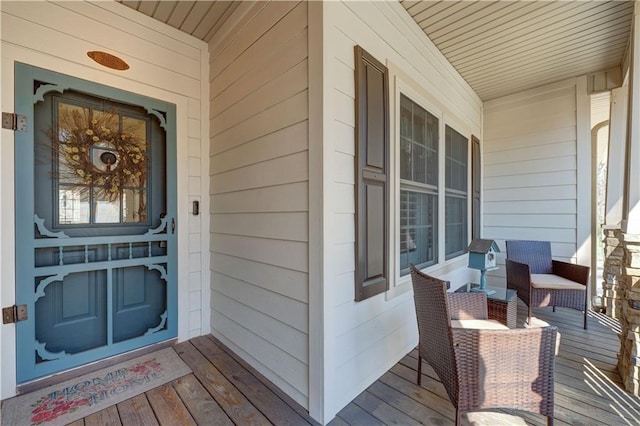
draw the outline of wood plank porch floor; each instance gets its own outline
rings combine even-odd
[[[316,424],[303,409],[209,335],[176,345],[175,350],[193,370],[191,374],[78,421],[72,425],[166,425],[189,424],[218,425],[274,424],[301,425]],[[553,314],[550,308],[535,310],[538,319],[557,325],[561,334],[560,351],[556,363],[555,425],[640,425],[640,400],[623,390],[616,368],[616,354],[619,348],[618,324],[605,316],[591,313],[588,332],[581,329],[581,312],[560,308]],[[424,363],[422,387],[415,385],[417,358],[415,349],[344,408],[330,424],[334,426],[349,425],[417,424],[444,425],[453,423],[454,409],[446,397],[445,390],[428,365]],[[469,425],[527,424],[546,425],[544,417],[519,411],[502,410],[471,413],[463,419]],[[518,318],[521,326],[526,314],[521,303]]]

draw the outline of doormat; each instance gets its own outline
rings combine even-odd
[[[190,369],[180,358],[172,348],[166,348],[77,378],[33,392],[6,400],[2,402],[0,425],[64,425],[97,412],[190,373]]]

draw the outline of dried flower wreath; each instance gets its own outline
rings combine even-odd
[[[120,129],[117,112],[95,114],[92,119],[77,110],[71,110],[58,120],[60,124],[56,136],[51,138],[58,141],[59,156],[67,161],[59,169],[60,178],[78,181],[85,185],[94,187],[94,191],[106,200],[113,201],[117,200],[125,187],[143,187],[146,179],[147,171],[147,161],[145,141],[136,136],[125,128]]]

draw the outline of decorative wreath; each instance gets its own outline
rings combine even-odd
[[[68,178],[86,185],[92,185],[103,198],[109,201],[117,200],[125,187],[143,187],[146,179],[147,167],[146,145],[144,141],[125,128],[120,128],[117,113],[104,113],[96,115],[91,120],[77,110],[72,110],[59,119],[59,127],[57,137],[60,157],[64,156],[66,163],[65,167],[60,167],[61,178]]]

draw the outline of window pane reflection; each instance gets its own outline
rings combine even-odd
[[[445,126],[445,177],[446,194],[445,203],[445,258],[449,259],[464,253],[468,244],[467,237],[467,201],[468,197],[467,190],[468,164],[468,141],[466,137],[450,127]]]
[[[447,196],[445,200],[445,228],[445,253],[451,257],[464,253],[467,246],[466,236],[467,220],[467,197]]]
[[[416,265],[424,266],[435,263],[437,250],[436,230],[437,218],[437,194],[432,194],[401,190],[400,201],[400,267],[403,274],[407,273],[410,262]]]
[[[85,187],[77,187],[64,185],[60,185],[59,192],[59,223],[64,224],[86,224],[90,222],[90,209],[89,190]]]
[[[150,165],[149,136],[151,129],[151,118],[128,107],[99,110],[86,103],[59,99],[56,104],[55,111],[57,128],[52,131],[54,147],[53,151],[52,172],[54,179],[54,191],[58,193],[57,223],[61,225],[137,223],[146,223],[149,218],[149,169]]]
[[[146,191],[142,189],[125,189],[124,191],[122,200],[123,204],[123,222],[129,223],[140,222],[145,222],[147,219],[147,208]]]
[[[438,145],[439,119],[405,96],[401,94],[400,127],[400,175],[401,179],[400,210],[400,275],[407,275],[410,262],[422,268],[437,262],[437,233],[438,219],[437,215],[438,201],[437,187],[438,183]]]
[[[118,199],[113,200],[107,197],[103,188],[96,188],[94,191],[94,195],[95,223],[120,223],[120,200]]]

